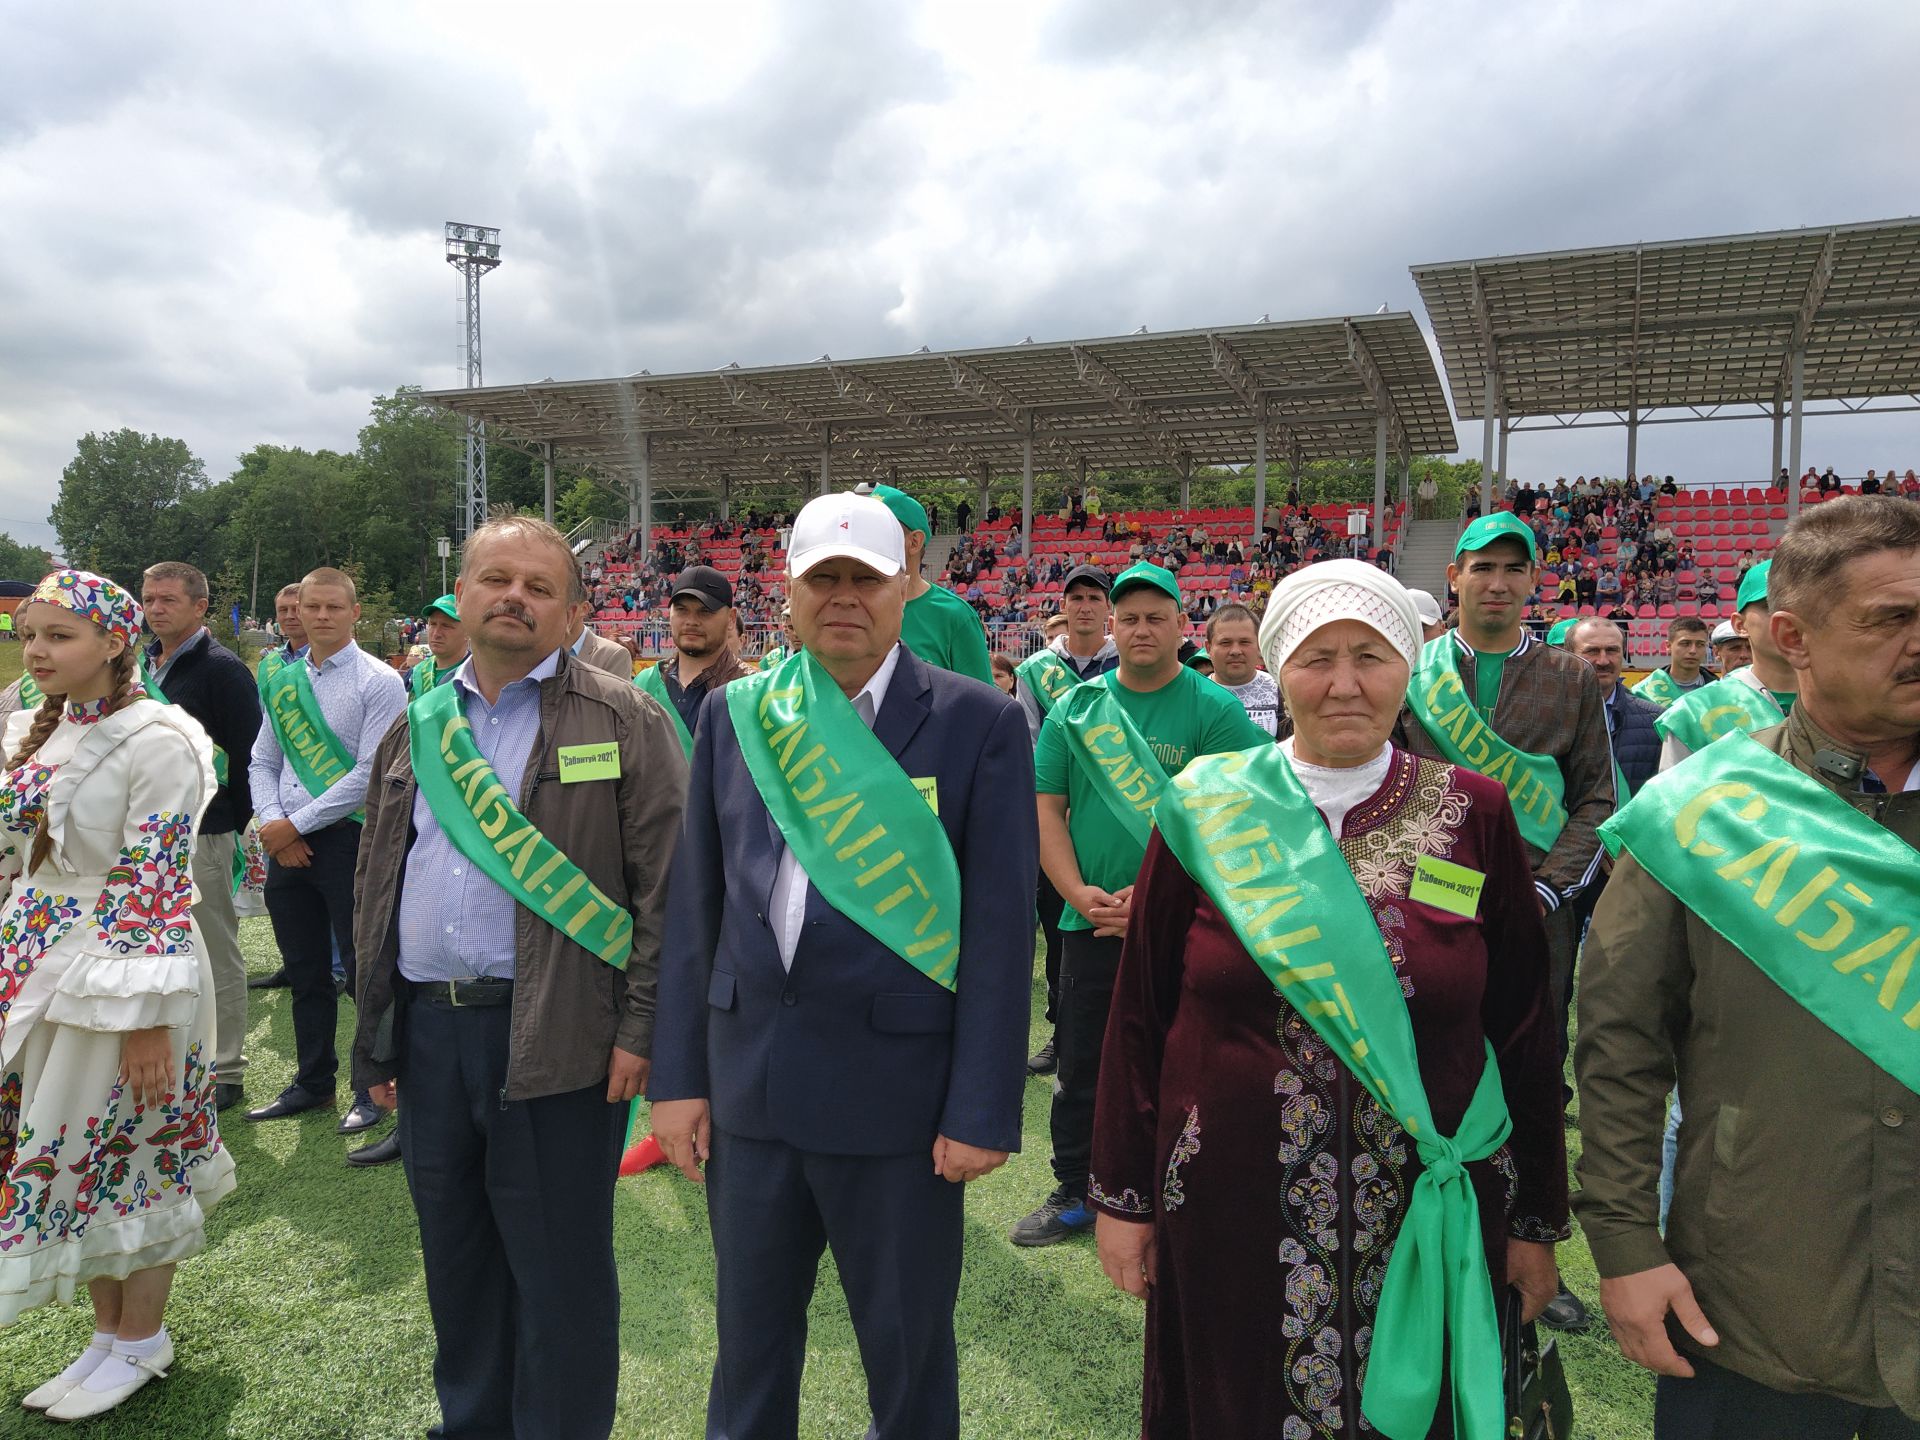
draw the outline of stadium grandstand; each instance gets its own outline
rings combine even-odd
[[[833,362],[426,392],[423,399],[554,465],[556,455],[628,497],[628,524],[577,530],[602,630],[630,636],[644,655],[662,648],[667,581],[683,564],[710,563],[734,580],[750,653],[778,631],[787,515],[754,502],[776,485],[784,503],[838,486],[942,480],[976,487],[970,525],[935,526],[926,572],[973,603],[996,650],[1032,649],[1071,564],[1157,559],[1179,573],[1194,631],[1221,602],[1258,603],[1291,568],[1334,553],[1372,559],[1447,601],[1444,567],[1462,519],[1486,506],[1524,509],[1539,538],[1543,571],[1529,620],[1544,629],[1560,618],[1599,613],[1622,621],[1634,665],[1659,664],[1672,619],[1724,617],[1745,566],[1763,560],[1800,505],[1865,488],[1920,497],[1912,472],[1846,479],[1800,466],[1804,417],[1920,410],[1920,221],[1903,220],[1728,237],[1628,245],[1412,266],[1442,364],[1437,367],[1412,315],[1391,313]],[[1772,421],[1772,464],[1741,485],[1702,488],[1636,474],[1641,426],[1741,419]],[[1512,433],[1624,427],[1627,465],[1619,477],[1519,484],[1506,471]],[[1457,445],[1441,370],[1461,421],[1482,421],[1483,490],[1459,514],[1414,516],[1408,471],[1413,456],[1451,453]],[[1375,460],[1371,505],[1266,504],[1269,452],[1292,481],[1310,460]],[[1128,474],[1178,478],[1179,505],[1112,509]],[[1218,506],[1195,469],[1244,466],[1253,474],[1255,505]],[[676,502],[719,512],[718,520],[656,524],[656,511]],[[1003,512],[991,487],[1017,474],[1021,490]],[[1109,508],[1101,514],[1091,481],[1107,487]]]

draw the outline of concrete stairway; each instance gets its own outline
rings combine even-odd
[[[1404,586],[1426,590],[1437,598],[1444,609],[1447,585],[1445,571],[1460,533],[1460,524],[1453,520],[1409,521],[1402,537],[1397,574]]]
[[[945,571],[952,551],[959,537],[958,532],[948,532],[929,536],[922,560],[922,575],[931,583],[938,583],[940,577]]]

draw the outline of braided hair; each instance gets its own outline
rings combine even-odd
[[[128,645],[108,663],[112,684],[102,718],[127,706],[145,692],[140,688],[137,651]],[[58,725],[65,708],[65,696],[44,695],[34,720],[18,749],[6,761],[8,769],[17,769],[34,755]],[[32,843],[27,873],[35,873],[51,854],[52,840],[43,808]]]

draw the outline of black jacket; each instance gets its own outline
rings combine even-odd
[[[166,699],[193,716],[228,757],[228,779],[212,799],[200,828],[204,834],[229,833],[243,828],[253,814],[248,771],[253,745],[262,722],[262,707],[255,678],[244,662],[206,633],[190,642],[169,670],[163,687]],[[158,641],[147,646],[150,665],[158,661]]]
[[[1632,694],[1623,684],[1617,682],[1608,709],[1614,755],[1630,791],[1636,794],[1658,770],[1662,745],[1654,723],[1661,707]]]

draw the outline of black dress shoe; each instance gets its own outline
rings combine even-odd
[[[247,1121],[263,1121],[299,1114],[309,1110],[332,1107],[335,1102],[332,1094],[316,1095],[296,1085],[287,1088],[274,1100],[267,1105],[245,1112]]]
[[[357,1095],[354,1103],[341,1119],[337,1127],[338,1134],[353,1134],[369,1129],[376,1125],[391,1112],[376,1104],[364,1095]]]
[[[244,1097],[243,1086],[238,1082],[216,1082],[214,1096],[217,1111],[225,1111],[241,1101]]]
[[[1046,1043],[1027,1060],[1027,1069],[1030,1074],[1038,1076],[1052,1075],[1057,1069],[1056,1037],[1050,1036]]]
[[[1584,1330],[1591,1322],[1591,1317],[1585,1304],[1562,1284],[1558,1294],[1544,1309],[1539,1318],[1541,1323],[1555,1330],[1568,1331]]]
[[[349,1166],[363,1168],[386,1164],[400,1159],[402,1154],[397,1129],[384,1138],[347,1153],[346,1162]]]
[[[271,974],[252,978],[247,981],[247,989],[285,988],[290,986],[290,978],[284,966]]]

